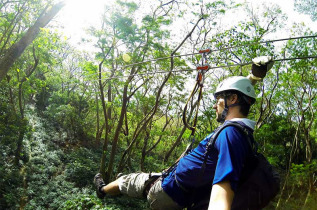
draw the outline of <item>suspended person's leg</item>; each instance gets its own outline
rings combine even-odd
[[[120,195],[121,193],[119,188],[119,184],[118,180],[116,180],[112,182],[103,187],[102,187],[101,191],[105,194],[107,194],[113,196]]]
[[[105,197],[106,193],[102,191],[104,190],[103,189],[106,185],[103,180],[102,175],[99,173],[95,175],[94,179],[94,183],[96,187],[96,191],[97,197],[101,199]]]
[[[102,179],[100,174],[95,175],[95,182],[97,189],[97,196],[102,199],[106,194],[111,195],[117,195],[122,194],[126,195],[130,197],[141,198],[146,198],[150,204],[151,208],[155,210],[178,210],[183,209],[179,205],[170,198],[164,191],[161,186],[162,180],[156,176],[152,176],[148,173],[131,173],[133,174],[124,175],[112,182],[107,185],[105,185]]]
[[[107,195],[113,195],[113,196],[122,194],[127,195],[131,197],[142,198],[143,196],[144,191],[145,187],[150,180],[151,182],[151,176],[147,173],[134,173],[126,175],[124,175],[120,177],[116,180],[106,185],[104,182],[100,173],[99,173],[95,176],[94,181],[97,189],[96,190],[98,198],[104,198],[106,194]]]
[[[147,199],[150,204],[152,210],[179,210],[184,209],[176,203],[170,196],[166,194],[164,190],[162,188],[162,179],[158,179],[153,185],[150,189],[149,194],[148,192]]]

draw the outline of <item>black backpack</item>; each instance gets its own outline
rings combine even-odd
[[[268,205],[271,200],[277,195],[280,189],[280,177],[278,173],[274,170],[272,166],[262,154],[256,151],[255,143],[253,139],[253,136],[247,128],[237,122],[229,122],[220,127],[213,136],[210,141],[207,145],[207,151],[214,146],[216,140],[221,131],[225,128],[229,126],[233,126],[237,128],[246,135],[250,146],[252,148],[253,154],[248,159],[242,172],[237,191],[236,191],[233,202],[231,208],[233,210],[256,210],[261,209]],[[201,199],[199,202],[194,203],[186,209],[191,210],[201,210],[208,209],[210,195],[206,195],[206,197]],[[207,157],[205,156],[201,171],[202,175],[206,166]]]

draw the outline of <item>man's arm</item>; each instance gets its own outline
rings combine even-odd
[[[234,195],[234,193],[232,189],[229,181],[225,181],[213,185],[210,200],[208,210],[230,210]]]

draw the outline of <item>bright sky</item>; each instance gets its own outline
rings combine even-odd
[[[71,38],[72,42],[77,44],[80,40],[81,36],[84,36],[84,29],[92,25],[98,26],[100,23],[100,14],[102,13],[105,4],[110,5],[116,0],[66,0],[67,4],[60,12],[58,16],[58,20],[64,27],[64,31],[65,35]],[[311,27],[315,31],[317,31],[317,24],[315,24],[310,20],[309,16],[300,14],[294,11],[294,0],[247,0],[247,2],[255,8],[260,5],[264,2],[268,5],[273,4],[277,4],[281,6],[283,12],[287,14],[288,18],[286,25],[289,27],[291,26],[293,22],[305,22],[305,24]],[[235,20],[244,20],[244,14],[237,11],[230,14],[226,14],[226,18],[231,22]],[[236,2],[243,2],[246,0],[236,0]],[[156,0],[148,0],[149,2],[153,2]],[[288,35],[284,35],[283,37],[289,37]],[[143,0],[145,3],[147,0]]]
[[[100,24],[100,17],[103,10],[105,4],[109,4],[109,2],[113,2],[113,0],[66,0],[66,4],[63,8],[58,15],[58,20],[64,28],[64,33],[71,38],[76,40],[78,42],[81,36],[85,33],[84,29],[92,25],[96,25]]]

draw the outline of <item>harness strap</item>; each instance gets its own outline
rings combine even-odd
[[[162,174],[161,173],[155,174],[150,173],[149,175],[149,179],[145,182],[145,187],[143,191],[143,193],[142,193],[144,198],[147,198],[147,196],[152,186],[158,181],[162,178]]]
[[[175,171],[174,177],[175,181],[179,188],[180,187],[184,192],[189,193],[190,193],[190,190],[187,189],[181,184],[179,182],[176,175],[176,173]]]
[[[207,155],[208,151],[214,146],[215,142],[222,130],[226,128],[227,127],[232,126],[237,128],[247,137],[248,143],[254,155],[255,154],[257,153],[257,144],[256,146],[255,142],[252,142],[249,136],[250,136],[250,134],[247,128],[239,123],[237,122],[229,122],[224,125],[218,128],[218,129],[207,144],[206,147],[206,151],[204,155]]]

